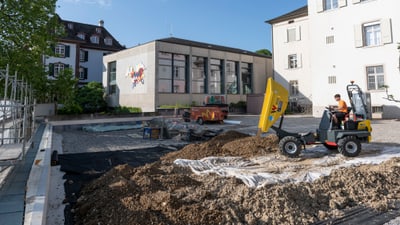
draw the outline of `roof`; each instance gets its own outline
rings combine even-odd
[[[162,42],[176,44],[184,45],[187,46],[203,48],[216,50],[241,54],[249,55],[253,56],[271,58],[270,56],[262,55],[264,54],[259,54],[254,52],[236,48],[234,48],[206,43],[194,41],[183,39],[172,37],[169,38],[159,39],[155,41]]]
[[[307,5],[295,10],[288,13],[275,18],[265,21],[266,23],[273,24],[277,23],[294,19],[302,17],[308,16],[308,7]]]
[[[68,42],[80,43],[80,46],[85,48],[100,49],[112,51],[116,51],[121,50],[126,48],[120,44],[107,30],[104,26],[100,25],[93,25],[80,23],[71,21],[63,20],[60,17],[60,22],[65,26],[65,30],[66,36],[60,38],[60,40]],[[99,35],[99,44],[91,43],[90,38],[93,35]],[[107,37],[112,39],[112,45],[106,45],[104,41]],[[81,33],[85,34],[85,39],[80,39],[77,35]],[[100,33],[96,32],[97,27],[101,29]]]

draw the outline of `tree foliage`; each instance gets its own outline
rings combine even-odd
[[[95,82],[89,82],[88,84],[84,86],[79,88],[76,97],[76,102],[80,105],[83,110],[83,112],[87,113],[100,112],[105,110],[107,106],[107,104],[104,98],[104,89],[101,83]]]
[[[272,53],[267,49],[259,49],[261,50],[257,50],[256,53],[259,54],[268,56],[272,56]]]
[[[56,0],[0,0],[0,68],[5,68],[8,64],[10,67],[10,71],[15,71],[32,85],[35,93],[41,96],[46,96],[42,92],[48,90],[48,84],[44,67],[43,66],[43,55],[53,55],[51,48],[54,45],[56,38],[62,35],[63,30],[59,22],[59,19],[55,12],[56,6]]]

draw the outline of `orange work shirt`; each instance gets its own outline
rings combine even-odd
[[[347,105],[345,101],[343,100],[339,100],[338,103],[338,109],[337,111],[345,113],[347,113]]]

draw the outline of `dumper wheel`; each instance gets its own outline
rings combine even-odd
[[[338,141],[338,151],[345,156],[350,157],[354,157],[358,156],[361,151],[361,142],[354,136],[346,136]]]
[[[204,124],[204,120],[200,117],[197,119],[197,123],[200,125],[203,125]]]
[[[290,157],[298,157],[301,151],[301,142],[296,137],[292,136],[287,136],[283,138],[282,138],[279,143],[279,148],[282,153],[282,154],[286,155]]]

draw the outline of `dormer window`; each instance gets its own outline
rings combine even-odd
[[[111,37],[106,37],[104,40],[105,45],[107,45],[111,46],[113,43],[113,41]]]
[[[72,30],[74,26],[73,27],[73,23],[69,23],[68,22],[67,27]]]
[[[83,33],[78,33],[77,36],[79,38],[82,40],[85,40],[85,34]]]
[[[96,33],[100,34],[102,30],[100,27],[97,27],[96,29]]]
[[[92,35],[90,39],[91,43],[99,44],[99,36],[97,35]]]

